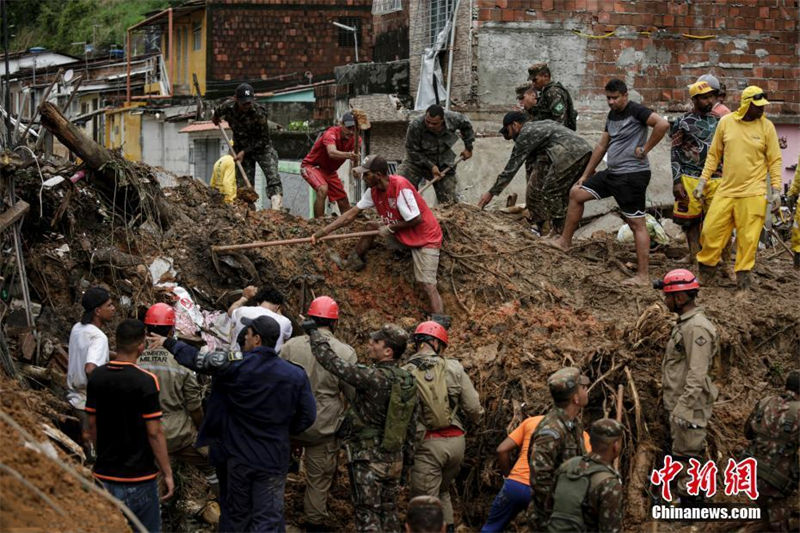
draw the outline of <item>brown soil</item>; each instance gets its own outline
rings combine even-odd
[[[453,321],[447,355],[462,360],[480,394],[487,413],[481,427],[469,428],[467,459],[453,491],[461,523],[473,530],[479,528],[502,481],[494,463],[494,448],[525,413],[544,413],[550,404],[545,378],[564,364],[580,366],[595,381],[584,417],[585,423],[604,415],[616,416],[614,396],[619,385],[625,386],[623,422],[628,429],[621,466],[624,480],[648,474],[653,462],[632,467],[637,452],[655,447],[658,462],[666,441],[660,403],[660,363],[671,321],[658,290],[622,287],[624,263],[634,259],[633,248],[600,238],[580,244],[567,255],[538,244],[517,216],[482,211],[468,204],[436,210],[446,236],[439,267],[439,287]],[[331,257],[346,258],[353,242],[257,249],[217,257],[217,272],[209,246],[308,236],[323,224],[269,211],[253,212],[243,205],[225,206],[220,195],[194,180],[181,179],[179,187],[164,191],[174,216],[169,228],[118,215],[85,184],[78,184],[62,215],[51,227],[50,222],[64,195],[45,190],[43,219],[25,222],[26,257],[35,299],[45,305],[44,336],[65,345],[71,323],[79,316],[78,295],[83,285],[105,282],[117,298],[130,298],[133,304],[120,309],[120,316],[141,315],[148,305],[168,297],[154,290],[144,267],[124,266],[122,259],[98,260],[99,250],[111,250],[141,258],[143,265],[162,255],[173,258],[178,282],[191,291],[203,309],[224,309],[234,297],[230,292],[250,284],[273,284],[288,295],[287,314],[294,322],[315,295],[330,294],[343,306],[338,335],[362,354],[368,332],[391,320],[412,329],[424,316],[427,300],[414,285],[410,259],[379,246],[370,252],[365,272],[343,272]],[[710,430],[709,455],[723,463],[745,442],[740,428],[757,398],[779,391],[787,371],[798,366],[800,343],[800,280],[787,255],[772,256],[770,251],[760,255],[752,293],[739,299],[731,286],[702,288],[700,302],[719,329],[721,345],[720,395]],[[633,489],[627,499],[626,530],[644,529],[650,503],[648,494]],[[352,508],[347,501],[347,476],[342,467],[329,505],[345,529],[352,528]],[[287,483],[287,521],[299,522],[302,509],[302,483]],[[90,509],[92,500],[76,486],[69,505],[80,501],[88,520],[79,524],[84,528],[113,513]],[[38,176],[20,173],[18,191],[38,213]],[[677,267],[675,250],[665,249],[652,252],[652,277]],[[40,504],[16,486],[12,498],[2,505],[22,516]],[[24,464],[33,453],[17,445],[4,446],[0,456],[5,464]],[[38,479],[37,486],[56,492],[70,486],[57,475]],[[625,369],[629,370],[641,403],[634,403]],[[67,242],[71,251],[61,258],[52,251]],[[53,524],[49,515],[35,525]],[[4,490],[12,482],[2,476]],[[16,439],[5,430],[2,439]]]

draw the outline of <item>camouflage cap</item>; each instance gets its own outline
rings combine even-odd
[[[547,63],[539,63],[531,65],[528,69],[529,79],[533,79],[535,75],[543,71],[547,71],[549,74],[549,68]]]
[[[548,378],[547,383],[553,398],[557,400],[567,398],[577,390],[578,385],[587,385],[591,382],[585,375],[581,374],[580,370],[574,367],[565,367],[555,372]]]
[[[589,432],[592,439],[597,439],[608,442],[613,442],[622,436],[624,431],[622,424],[613,419],[607,418],[602,418],[591,424]]]
[[[407,332],[401,327],[395,324],[387,323],[382,326],[379,330],[370,333],[370,338],[374,341],[385,341],[385,344],[393,349],[394,353],[394,358],[398,359],[405,351],[409,337]]]
[[[522,99],[527,90],[531,88],[531,84],[529,83],[525,83],[527,84],[517,86],[515,90],[517,99]]]

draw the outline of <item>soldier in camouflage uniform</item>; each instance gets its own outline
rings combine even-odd
[[[548,526],[549,533],[580,531],[595,531],[603,533],[618,533],[622,532],[623,508],[623,493],[620,475],[612,466],[615,459],[619,456],[622,447],[623,425],[612,419],[604,418],[594,422],[590,428],[590,443],[593,451],[582,456],[570,458],[557,469],[553,511]]]
[[[758,503],[762,510],[762,518],[769,531],[797,531],[798,527],[797,521],[790,523],[792,508],[796,506],[797,498],[791,496],[797,491],[800,478],[800,470],[798,466],[798,450],[800,446],[800,371],[791,371],[786,379],[786,390],[783,394],[770,396],[760,400],[750,415],[745,425],[745,436],[751,441],[745,453],[757,460],[757,485],[759,493]]]
[[[529,77],[535,89],[539,91],[539,98],[535,113],[535,120],[553,120],[574,131],[576,130],[576,114],[570,94],[561,83],[552,81],[549,66],[545,63],[540,63],[531,66],[528,70]]]
[[[312,353],[324,368],[355,389],[355,394],[345,422],[346,432],[344,436],[348,457],[351,486],[355,510],[356,531],[399,531],[401,525],[396,513],[396,502],[398,495],[398,485],[406,471],[413,464],[414,438],[417,421],[417,393],[413,376],[397,365],[406,348],[408,335],[401,327],[389,324],[370,334],[370,355],[375,364],[368,366],[347,362],[336,355],[327,337],[319,332],[315,320],[306,320],[302,326],[309,335]],[[394,403],[401,392],[405,401],[402,405]]]
[[[556,372],[549,377],[547,382],[555,405],[541,421],[531,437],[529,453],[531,500],[528,510],[528,524],[535,532],[544,530],[553,509],[553,491],[556,479],[555,471],[566,460],[586,453],[582,436],[583,428],[579,416],[582,409],[588,402],[588,389],[589,379],[576,368],[569,366]]]
[[[249,180],[254,184],[256,162],[262,168],[266,182],[266,195],[270,200],[273,209],[280,209],[282,204],[282,186],[278,169],[278,154],[270,142],[268,112],[264,106],[254,101],[254,90],[249,84],[243,83],[237,87],[234,99],[226,101],[214,110],[212,120],[217,126],[221,120],[226,120],[233,131],[233,141],[237,154],[236,158],[240,161]],[[244,187],[244,181],[237,169],[237,187]]]
[[[431,105],[423,116],[414,119],[408,126],[406,141],[406,158],[397,172],[417,188],[422,180],[432,180],[443,175],[433,186],[439,204],[452,203],[456,201],[456,176],[454,168],[455,154],[452,149],[459,137],[456,132],[459,132],[465,148],[460,155],[465,160],[471,158],[475,136],[472,125],[465,115],[456,112],[446,111],[439,105]]]
[[[715,327],[706,317],[702,308],[697,306],[695,302],[700,286],[695,274],[685,269],[677,269],[667,273],[663,281],[657,284],[664,292],[666,306],[670,311],[679,315],[678,320],[672,330],[662,362],[662,381],[663,403],[669,422],[672,455],[674,460],[682,464],[683,468],[677,478],[676,492],[681,500],[690,501],[699,497],[689,495],[687,490],[689,459],[694,458],[702,463],[705,453],[707,426],[712,414],[712,406],[718,395],[718,390],[713,381],[715,373],[715,359],[719,352],[719,338]]]
[[[560,226],[565,216],[570,188],[582,174],[591,156],[592,148],[590,144],[575,133],[551,120],[525,121],[525,116],[519,112],[510,112],[504,117],[502,133],[506,132],[515,140],[515,145],[507,165],[490,190],[481,197],[478,205],[482,208],[495,196],[500,194],[515,175],[524,162],[538,159],[541,154],[545,155],[547,164],[546,171],[539,184],[534,184],[531,177],[526,192],[526,205],[530,205],[534,202],[540,202],[542,207],[540,212],[545,220],[550,220],[553,226]]]

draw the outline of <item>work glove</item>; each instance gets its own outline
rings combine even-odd
[[[307,318],[301,323],[301,327],[305,333],[310,335],[312,332],[317,330],[318,326],[316,322],[312,318]]]
[[[700,178],[697,185],[693,191],[692,194],[695,199],[700,200],[704,197],[704,190],[707,182],[706,179]]]
[[[381,237],[387,238],[391,235],[395,234],[390,225],[383,225],[378,228],[378,232]]]

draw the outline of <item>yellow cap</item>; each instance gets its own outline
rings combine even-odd
[[[747,86],[741,94],[741,105],[745,105],[745,103],[751,103],[757,106],[764,106],[770,103],[769,102],[766,97],[766,93],[758,86]]]
[[[715,91],[708,82],[704,81],[698,81],[689,86],[689,91],[690,97],[706,94]]]

